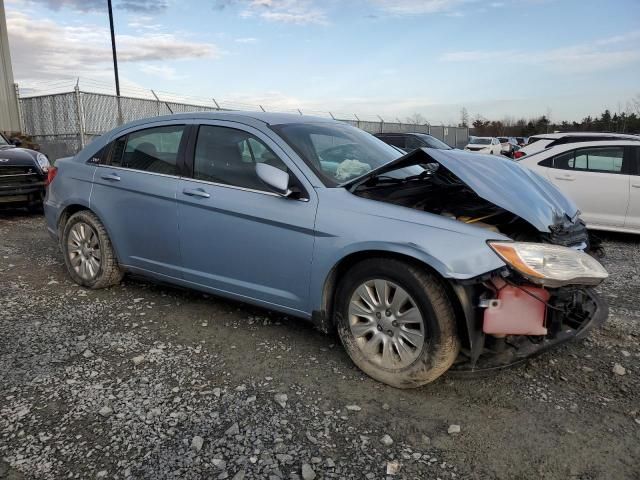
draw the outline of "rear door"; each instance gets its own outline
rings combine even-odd
[[[598,146],[580,148],[563,153],[554,157],[551,166],[547,172],[551,181],[575,202],[582,213],[582,217],[588,226],[623,227],[629,202],[630,178],[628,171],[629,166],[625,158],[625,146]]]
[[[635,146],[633,147],[628,147],[628,152],[631,166],[630,177],[630,198],[625,225],[625,228],[628,228],[636,230],[640,233],[640,147]]]
[[[176,191],[180,174],[180,160],[186,145],[187,125],[163,122],[144,128],[139,127],[123,134],[112,142],[109,153],[95,171],[93,188],[91,196],[91,206],[104,223],[113,242],[120,262],[125,265],[149,272],[179,278],[181,261],[178,241]]]
[[[179,231],[185,280],[242,298],[252,298],[264,304],[274,304],[303,313],[308,313],[310,273],[314,241],[314,229],[317,200],[315,192],[279,146],[259,130],[239,123],[219,121],[200,125],[188,157],[193,177],[183,179],[177,192]],[[299,198],[285,198],[273,193],[260,181],[255,172],[255,163],[265,163],[289,172],[292,185],[300,191]]]

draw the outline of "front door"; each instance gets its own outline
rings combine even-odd
[[[193,178],[182,180],[177,194],[179,232],[184,272],[184,279],[239,298],[255,299],[263,304],[274,304],[300,312],[308,313],[310,273],[314,240],[314,226],[317,201],[314,190],[300,181],[303,177],[293,164],[285,162],[286,154],[269,138],[253,128],[233,122],[213,122],[199,127],[193,154]],[[285,198],[270,192],[255,174],[255,163],[267,163],[288,172],[292,182],[301,193],[297,198]]]
[[[624,147],[618,146],[603,146],[601,147],[587,147],[574,150],[558,155],[553,160],[553,166],[547,170],[550,180],[576,203],[582,213],[581,217],[590,227],[605,226],[620,227],[624,226],[629,198],[629,177],[623,164],[624,154]]]
[[[633,229],[640,232],[640,147],[628,147],[629,161],[631,166],[630,185],[630,196],[629,203],[625,225],[625,228]]]
[[[163,125],[131,131],[114,140],[106,157],[94,172],[94,184],[91,196],[91,206],[105,224],[119,259],[122,264],[146,271],[179,278],[181,261],[178,241],[176,191],[179,182],[178,159],[186,143],[185,125]]]

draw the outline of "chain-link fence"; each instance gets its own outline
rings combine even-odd
[[[22,131],[40,145],[41,150],[53,160],[66,156],[74,155],[94,138],[120,125],[134,120],[173,113],[231,110],[224,108],[162,100],[129,97],[81,91],[78,87],[72,92],[20,98]],[[362,120],[356,119],[336,119],[360,128],[370,133],[428,133],[453,146],[461,148],[468,142],[469,128],[410,124]]]

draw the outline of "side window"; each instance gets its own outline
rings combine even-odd
[[[184,124],[177,126],[167,126],[151,128],[133,132],[114,141],[110,157],[110,165],[150,172],[171,175],[178,175],[177,162],[179,150],[185,128]]]
[[[288,172],[286,165],[276,156],[274,152],[259,139],[244,131],[226,127],[210,126],[204,125],[199,128],[195,149],[194,168],[194,178],[211,182],[263,191],[267,190],[256,174],[255,163],[265,163]]]
[[[631,151],[630,156],[632,163],[633,161],[631,168],[627,170],[629,171],[630,170],[633,175],[640,176],[640,147],[633,147],[629,150]]]
[[[380,137],[381,140],[390,145],[403,149],[405,148],[405,137],[401,135],[390,135],[388,136]]]
[[[576,152],[576,168],[586,168],[587,170],[611,173],[621,173],[623,167],[624,147],[602,147],[600,148],[589,148],[581,149]]]
[[[128,137],[124,136],[119,138],[113,142],[113,146],[111,150],[110,155],[106,163],[110,165],[119,167],[123,166],[122,164],[122,160],[126,144],[126,138]]]
[[[412,151],[422,147],[423,145],[421,141],[415,137],[413,136],[407,136],[406,139],[406,146],[405,148]]]
[[[591,171],[609,173],[622,173],[623,167],[624,147],[594,147],[592,148],[586,148],[564,153],[553,158],[553,167],[557,169]]]

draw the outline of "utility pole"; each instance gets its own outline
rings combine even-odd
[[[112,52],[114,68],[115,82],[116,94],[119,98],[120,94],[119,78],[116,48],[114,27],[112,5],[112,0],[108,0],[108,8],[110,27],[111,36]]]
[[[116,92],[117,112],[117,124],[121,125],[123,122],[122,110],[120,98],[120,91],[119,78],[117,56],[115,38],[113,15],[112,6],[112,0],[107,0],[110,27],[112,50],[113,62],[114,66],[115,86]]]

